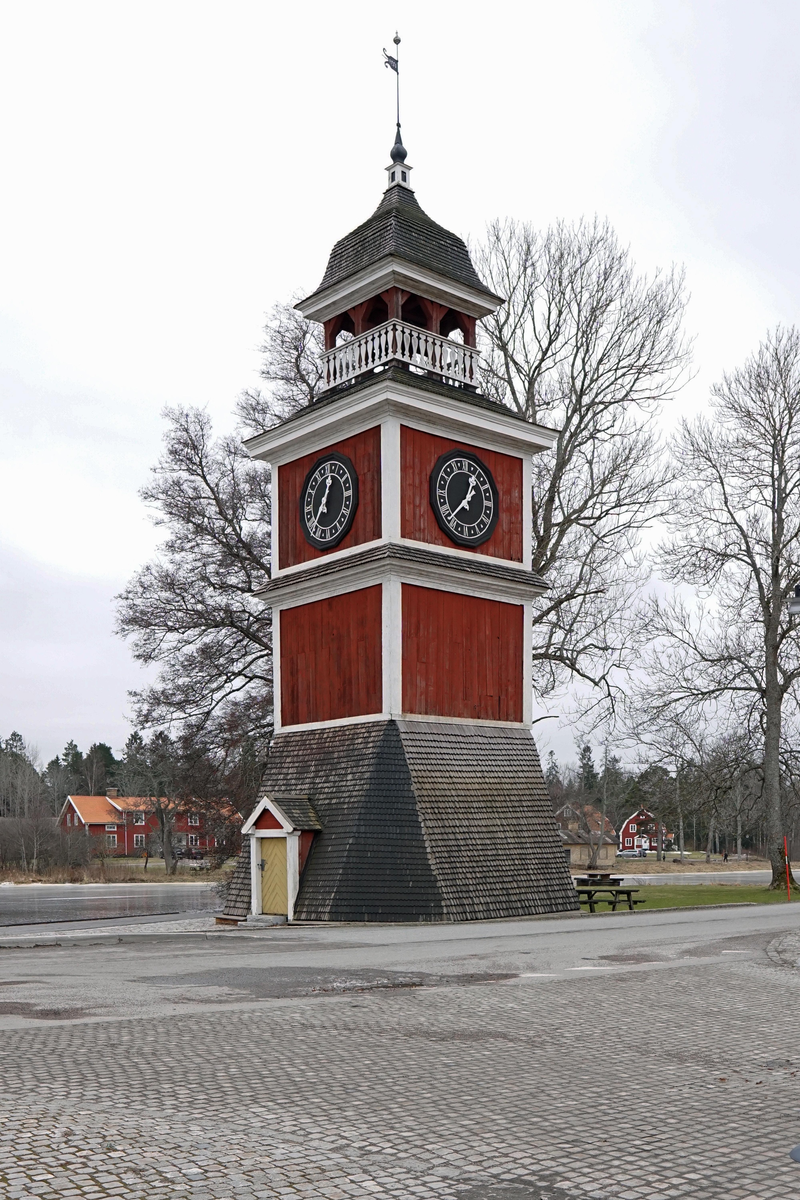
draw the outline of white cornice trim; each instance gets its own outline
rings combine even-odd
[[[395,285],[478,318],[485,316],[495,311],[503,301],[501,297],[496,297],[426,268],[389,254],[345,279],[300,301],[295,307],[308,319],[323,322]]]
[[[461,563],[491,563],[523,571],[527,569],[524,563],[464,549],[446,546],[400,537],[383,537],[341,550],[324,553],[320,557],[277,570],[272,573],[273,580],[303,573],[323,562],[344,561],[367,550],[386,545],[403,545],[437,553]],[[260,590],[256,590],[253,594],[258,595]]]
[[[393,417],[418,429],[459,439],[490,449],[523,457],[549,449],[557,439],[558,431],[522,421],[501,409],[488,409],[465,401],[454,388],[452,399],[395,379],[386,382],[379,374],[373,383],[356,391],[346,390],[327,403],[312,406],[294,418],[247,440],[245,446],[252,457],[265,460],[277,466],[374,426],[384,419]]]
[[[341,572],[315,579],[309,572],[298,576],[274,595],[255,593],[275,612],[396,580],[401,582],[451,593],[518,604],[523,604],[546,591],[528,581],[470,574],[457,568],[447,561],[447,555],[442,555],[442,562],[424,563],[386,559],[353,565],[348,568],[344,563]]]
[[[507,722],[484,719],[469,719],[462,717],[450,717],[416,713],[392,712],[388,711],[330,720],[289,725],[283,725],[276,737],[286,734],[318,729],[323,729],[392,720],[421,723],[436,723],[456,725],[464,727],[475,726],[522,729],[531,730],[531,724],[523,722]]]

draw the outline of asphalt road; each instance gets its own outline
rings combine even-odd
[[[90,921],[103,919],[212,910],[218,906],[213,884],[177,883],[166,884],[29,884],[6,886],[0,885],[0,927],[40,924],[69,921]]]
[[[455,987],[494,980],[525,987],[537,987],[595,972],[624,981],[633,973],[680,973],[697,964],[724,963],[734,955],[745,961],[762,961],[767,943],[787,931],[800,931],[800,904],[684,911],[578,915],[544,919],[427,926],[325,926],[223,929],[205,934],[147,934],[145,925],[127,938],[119,925],[107,936],[99,924],[92,934],[70,942],[69,929],[43,930],[37,951],[14,950],[14,931],[0,937],[0,977],[10,961],[35,964],[35,979],[3,987],[3,998],[70,1012],[71,1019],[96,1020],[177,1014],[190,1007],[193,1013],[253,1007],[265,1001],[399,987]],[[26,1025],[33,1012],[1,1014],[0,1027]]]
[[[93,929],[0,934],[0,1196],[54,1200],[64,1196],[124,1200],[270,1200],[380,1197],[393,1200],[780,1200],[800,1193],[800,1167],[787,1154],[800,1140],[800,905],[600,915],[439,926],[238,928],[198,934]]]

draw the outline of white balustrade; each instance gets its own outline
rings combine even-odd
[[[478,385],[479,352],[473,348],[400,321],[394,320],[385,323],[322,354],[324,376],[323,391],[335,387],[392,362],[401,362],[415,368],[436,374],[449,382],[465,385]]]

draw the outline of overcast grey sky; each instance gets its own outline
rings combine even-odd
[[[332,242],[368,216],[380,197],[393,129],[393,78],[381,65],[381,49],[400,26],[403,71],[403,131],[418,197],[433,219],[472,237],[494,216],[512,215],[539,223],[597,213],[610,218],[642,269],[685,262],[692,299],[688,321],[696,339],[697,377],[679,402],[683,410],[702,407],[710,381],[751,351],[770,324],[799,320],[800,272],[797,234],[800,7],[795,0],[577,0],[443,4],[362,2],[286,4],[249,0],[0,1],[0,509],[0,737],[16,728],[49,758],[72,736],[83,746],[100,739],[119,749],[128,733],[126,692],[141,678],[125,645],[112,638],[113,595],[157,544],[137,494],[159,452],[165,403],[205,405],[220,429],[230,428],[233,399],[256,376],[262,315],[274,302],[319,283]]]

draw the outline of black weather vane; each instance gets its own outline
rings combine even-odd
[[[395,72],[396,76],[396,102],[397,116],[396,118],[398,130],[400,126],[399,91],[399,49],[396,49],[395,56],[388,54],[384,47],[383,51],[384,59],[384,66],[389,68]],[[392,41],[395,47],[399,47],[401,40],[397,31]]]

